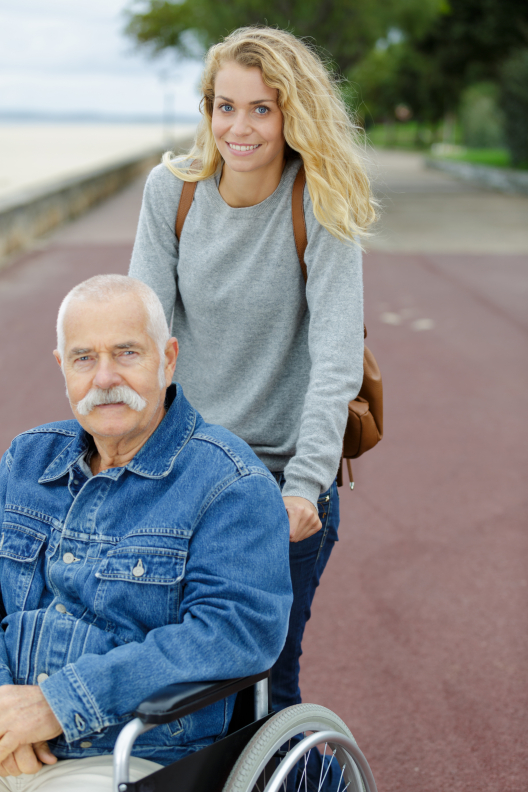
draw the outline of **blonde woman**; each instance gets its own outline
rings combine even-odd
[[[339,503],[335,479],[339,464],[348,403],[360,390],[363,373],[363,313],[360,239],[375,216],[355,130],[329,72],[314,51],[288,32],[261,27],[239,29],[208,51],[202,83],[201,122],[193,150],[181,158],[167,153],[147,181],[129,274],[146,282],[157,292],[181,346],[176,375],[190,401],[209,422],[221,424],[244,439],[274,475],[280,485],[290,522],[291,569],[294,599],[287,642],[271,676],[275,709],[301,702],[298,680],[302,636],[316,588],[337,537]],[[301,164],[305,169],[304,210],[308,242],[305,255],[308,277],[305,286],[297,255],[292,224],[292,186]],[[198,183],[179,243],[173,231],[181,193],[185,181]]]

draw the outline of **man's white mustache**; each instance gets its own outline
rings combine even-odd
[[[125,385],[121,386],[116,386],[108,389],[92,388],[84,398],[76,404],[76,410],[80,415],[85,416],[89,414],[96,406],[100,405],[118,403],[124,403],[134,410],[140,412],[147,406],[147,401],[132,389],[128,386]]]

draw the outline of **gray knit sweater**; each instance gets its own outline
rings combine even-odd
[[[183,182],[161,164],[152,171],[146,184],[129,274],[149,284],[157,293],[180,346],[175,378],[182,385],[187,398],[208,422],[220,424],[243,438],[271,471],[285,471],[286,483],[282,494],[302,496],[314,503],[334,480],[339,462],[349,400],[357,396],[363,377],[363,316],[361,252],[357,246],[340,242],[316,221],[307,187],[303,195],[308,241],[305,257],[309,281],[305,288],[295,248],[291,209],[292,186],[301,160],[289,160],[276,191],[258,205],[232,209],[220,196],[215,177],[199,182],[179,243],[173,230]]]

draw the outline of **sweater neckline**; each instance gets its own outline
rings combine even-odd
[[[219,192],[217,181],[218,173],[203,181],[202,183],[206,189],[208,197],[211,201],[215,208],[234,217],[239,216],[247,217],[249,215],[258,214],[276,205],[282,198],[285,191],[288,190],[291,192],[291,184],[301,164],[301,159],[293,158],[286,162],[279,184],[273,193],[265,199],[259,203],[248,207],[232,207],[227,204],[222,197]]]

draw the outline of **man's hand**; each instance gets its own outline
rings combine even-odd
[[[288,515],[290,526],[290,542],[298,542],[303,540],[314,534],[322,528],[316,507],[309,501],[303,497],[293,496],[285,496],[283,499]]]
[[[33,774],[39,771],[43,764],[53,764],[57,762],[57,758],[51,752],[46,741],[32,745],[22,745],[6,758],[0,765],[0,777],[17,776],[21,774]]]
[[[51,755],[45,744],[47,740],[62,734],[62,728],[38,686],[5,685],[0,687],[0,765],[6,770],[10,768],[18,770],[8,774],[17,775],[21,772],[28,772],[26,768],[37,768],[29,771],[36,772],[40,767],[40,761],[51,764]]]

